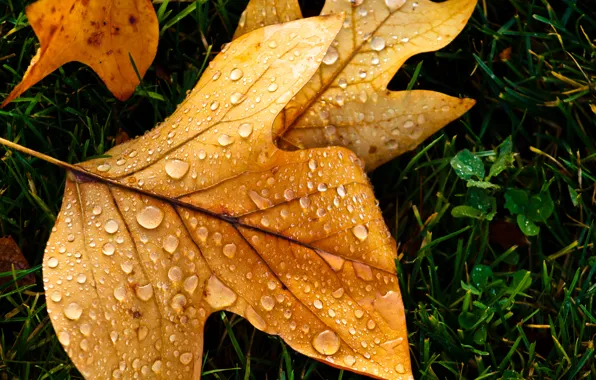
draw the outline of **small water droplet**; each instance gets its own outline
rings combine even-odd
[[[81,317],[83,310],[81,306],[76,303],[71,303],[65,307],[63,312],[66,317],[71,320],[77,320]]]
[[[120,265],[124,273],[128,274],[132,273],[133,267],[133,266],[132,262],[128,261],[123,261]]]
[[[87,278],[85,274],[81,273],[77,276],[77,281],[79,284],[83,284],[85,283]]]
[[[92,211],[92,213],[96,216],[100,215],[102,212],[102,208],[99,206],[95,206]]]
[[[397,364],[395,368],[398,373],[402,374],[406,372],[405,369],[404,365],[400,363],[401,364]]]
[[[351,366],[355,364],[356,360],[353,355],[348,355],[343,358],[344,363],[348,366]]]
[[[146,326],[140,326],[137,332],[138,340],[141,341],[145,339],[148,336],[149,330]]]
[[[310,207],[311,202],[307,195],[303,197],[301,197],[299,201],[300,205],[302,208],[306,209],[309,207]]]
[[[162,364],[161,360],[156,360],[152,365],[152,367],[151,368],[154,373],[161,373],[161,370]]]
[[[158,227],[162,223],[164,216],[164,212],[160,209],[154,206],[148,206],[137,214],[136,217],[137,222],[143,227],[147,229],[154,229]]]
[[[234,92],[230,97],[230,101],[232,105],[236,105],[241,103],[244,99],[244,95],[243,94],[239,92]]]
[[[317,299],[317,300],[314,301],[313,304],[315,308],[320,310],[321,309],[323,308],[323,304],[322,301],[321,301]]]
[[[182,354],[181,354],[179,358],[180,362],[184,365],[187,365],[192,361],[193,355],[191,352],[187,352]]]
[[[97,166],[97,170],[100,172],[106,172],[110,170],[111,166],[110,164],[106,163],[105,163]]]
[[[270,92],[274,92],[278,89],[278,85],[275,83],[271,83],[268,87],[268,91]]]
[[[70,344],[70,335],[67,331],[63,331],[58,334],[58,339],[61,344],[65,346],[69,346]]]
[[[53,302],[60,302],[62,299],[62,295],[60,291],[56,290],[51,293],[50,298]]]
[[[198,285],[199,280],[197,275],[193,275],[185,279],[183,286],[185,291],[192,295],[196,289]]]
[[[183,276],[182,270],[178,267],[176,266],[174,266],[170,268],[168,272],[168,277],[171,281],[176,282],[178,282],[182,280],[182,276]]]
[[[177,294],[172,297],[170,304],[171,308],[177,312],[179,312],[183,311],[187,303],[187,301],[186,297],[182,294]]]
[[[339,350],[340,346],[340,340],[337,334],[330,330],[325,330],[314,337],[312,344],[316,351],[323,355],[333,355]]]
[[[83,336],[89,336],[91,332],[91,328],[90,324],[84,323],[80,325],[79,330]]]

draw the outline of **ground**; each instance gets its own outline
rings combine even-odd
[[[476,99],[479,103],[466,115],[434,136],[416,150],[377,169],[370,177],[387,222],[400,246],[399,277],[407,314],[411,355],[416,378],[549,379],[596,378],[594,297],[596,293],[595,219],[596,101],[596,14],[587,0],[481,0],[465,31],[447,49],[411,58],[391,83],[390,89],[430,89]],[[170,114],[195,83],[205,65],[232,35],[245,2],[234,0],[215,0],[169,4],[160,18],[162,30],[158,56],[135,95],[127,102],[117,102],[91,70],[75,62],[64,66],[0,112],[0,136],[68,162],[79,162],[102,154],[123,137],[140,135]],[[59,344],[46,314],[40,267],[44,246],[60,207],[65,177],[63,170],[45,162],[0,148],[0,236],[13,236],[32,268],[16,275],[34,274],[36,284],[15,289],[11,273],[0,274],[9,281],[0,285],[0,371],[3,379],[81,378]],[[363,377],[335,370],[291,351],[280,339],[257,332],[243,319],[222,312],[209,319],[206,337],[204,379],[357,379]],[[0,0],[0,97],[4,97],[20,79],[36,49],[36,40],[24,14],[25,0]],[[490,180],[497,188],[473,182],[471,188],[457,162],[488,173],[495,162],[511,164]],[[302,1],[305,15],[317,14],[321,1]],[[535,218],[540,231],[522,222],[543,211],[547,218]],[[534,236],[525,236],[517,225],[519,217],[525,232]]]

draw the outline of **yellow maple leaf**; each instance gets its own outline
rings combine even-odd
[[[366,164],[366,168],[370,170],[415,147],[432,134],[463,114],[475,104],[475,100],[455,98],[436,92],[419,90],[394,92],[387,90],[386,86],[397,71],[409,57],[420,53],[438,50],[452,41],[463,28],[471,15],[477,0],[453,0],[437,3],[427,0],[347,0],[326,2],[321,14],[346,13],[346,18],[343,27],[324,58],[322,66],[307,85],[292,99],[274,125],[274,136],[279,146],[289,150],[336,145],[351,148]],[[252,0],[241,17],[235,37],[260,27],[302,17],[296,0]]]
[[[150,0],[112,0],[108,1],[90,0],[40,0],[26,8],[26,13],[32,27],[40,42],[40,47],[21,81],[2,103],[3,107],[58,68],[68,62],[78,61],[91,67],[104,82],[110,91],[120,100],[125,100],[131,96],[140,81],[131,61],[131,56],[141,78],[145,74],[156,54],[159,35],[157,16]]]
[[[396,274],[396,246],[384,222],[359,158],[341,146],[286,152],[272,144],[272,123],[290,100],[313,76],[344,19],[338,15],[307,19],[259,29],[234,41],[212,61],[194,90],[167,121],[141,137],[118,146],[106,153],[112,157],[92,160],[75,166],[43,157],[68,169],[63,205],[44,254],[43,275],[50,318],[63,347],[86,378],[155,378],[198,379],[201,373],[203,330],[208,315],[224,309],[241,315],[259,330],[277,335],[297,351],[330,365],[382,379],[412,379],[404,311]]]

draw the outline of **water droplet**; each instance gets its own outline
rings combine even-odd
[[[407,0],[385,0],[385,3],[390,10],[393,11],[394,11],[400,8],[405,4]]]
[[[59,261],[58,259],[54,257],[50,257],[47,262],[48,267],[53,268],[57,267],[59,263]]]
[[[171,254],[173,254],[176,250],[179,245],[179,240],[176,236],[172,235],[168,235],[163,241],[163,249],[167,252]]]
[[[184,365],[187,365],[192,361],[193,355],[191,352],[187,352],[182,354],[181,354],[179,358],[180,362]]]
[[[400,328],[399,321],[400,320],[399,316],[403,311],[403,305],[400,294],[394,291],[388,291],[384,296],[377,295],[377,296],[373,303],[373,306],[376,310],[392,329],[396,330]]]
[[[141,286],[137,286],[135,290],[136,296],[140,299],[144,301],[147,301],[152,298],[153,294],[153,289],[152,284],[148,284]]]
[[[325,183],[321,183],[317,186],[317,190],[320,192],[324,192],[327,191],[328,188],[326,184]]]
[[[70,336],[68,332],[64,331],[63,331],[58,334],[58,339],[61,344],[65,346],[69,346],[70,342]]]
[[[207,283],[206,292],[206,296],[205,298],[209,305],[215,309],[218,310],[231,305],[236,301],[237,295],[229,288],[224,284],[213,274],[209,279]]]
[[[175,160],[170,160],[166,162],[165,167],[166,174],[170,177],[177,180],[184,177],[188,171],[190,166],[187,162],[181,160],[173,159]]]
[[[415,123],[413,121],[409,120],[407,121],[403,124],[403,128],[406,129],[410,129],[415,126]]]
[[[233,258],[235,255],[237,247],[236,244],[232,243],[228,244],[226,244],[223,248],[223,253],[226,257],[231,258]]]
[[[371,330],[373,330],[375,328],[376,324],[374,321],[375,320],[369,319],[371,320],[368,320],[367,324],[367,328]]]
[[[263,308],[264,309],[267,311],[271,311],[274,307],[275,305],[275,301],[272,297],[268,296],[262,296],[260,301]]]
[[[372,271],[370,266],[362,263],[357,262],[353,262],[353,266],[356,276],[366,281],[371,281],[373,280],[373,276]]]
[[[308,196],[303,196],[305,197],[300,198],[299,202],[301,207],[305,209],[306,209],[310,206],[311,202]]]
[[[76,303],[71,303],[65,307],[63,312],[66,317],[71,320],[77,320],[81,317],[83,310],[81,306]]]
[[[268,227],[270,226],[270,222],[268,218],[266,217],[268,216],[263,216],[261,219],[261,225],[265,226],[263,227]]]
[[[342,297],[344,293],[344,289],[342,288],[337,288],[332,294],[333,297],[337,299],[341,298]]]
[[[325,330],[317,335],[313,340],[312,344],[316,351],[323,355],[333,355],[339,350],[340,346],[340,340],[337,334],[330,330]]]
[[[253,307],[249,305],[246,310],[245,315],[246,319],[256,328],[260,330],[265,330],[267,326],[266,321],[255,311]]]
[[[252,124],[248,123],[243,123],[245,124],[241,124],[238,129],[238,134],[241,136],[239,137],[245,138],[249,137],[252,133],[253,129]]]
[[[193,275],[185,279],[183,286],[185,291],[192,295],[196,289],[198,285],[199,280],[197,275]]]
[[[120,286],[121,287],[118,287],[113,290],[113,294],[115,299],[121,302],[125,299],[126,295],[126,290],[124,287]]]
[[[50,299],[55,302],[60,302],[62,299],[62,295],[60,291],[56,290],[57,291],[53,291],[50,296]]]
[[[248,195],[256,206],[260,209],[264,209],[268,208],[272,206],[272,202],[268,199],[261,196],[256,192],[254,190],[250,190],[249,192],[248,190]]]
[[[117,232],[119,228],[119,225],[115,220],[111,219],[107,221],[104,227],[105,231],[110,234],[113,234]]]
[[[405,369],[404,365],[400,363],[401,364],[397,364],[395,368],[398,373],[402,374],[406,372]]]
[[[343,358],[344,363],[348,366],[351,366],[355,364],[356,360],[353,355],[348,355]]]
[[[221,134],[218,138],[218,143],[222,146],[227,146],[233,143],[233,140],[229,135],[225,134]]]
[[[323,63],[327,65],[331,65],[335,63],[338,60],[339,56],[337,49],[332,46],[331,45],[323,58]]]
[[[168,277],[171,281],[176,282],[178,282],[182,280],[182,276],[183,276],[182,270],[178,267],[176,266],[174,266],[170,268],[168,272]]]
[[[97,216],[101,214],[102,212],[102,208],[99,206],[95,206],[92,211],[93,214]]]
[[[217,110],[219,106],[219,102],[217,101],[213,101],[210,106],[210,109],[213,111]]]
[[[172,297],[172,299],[170,305],[176,312],[182,312],[187,303],[187,301],[186,297],[182,294],[177,294]]]
[[[106,172],[110,170],[111,166],[110,164],[106,163],[102,164],[97,166],[97,170],[100,172]]]
[[[102,250],[102,251],[105,255],[110,256],[114,254],[115,250],[115,246],[111,243],[107,243],[103,245]]]
[[[241,69],[236,68],[232,70],[230,74],[230,78],[232,81],[236,81],[242,78],[244,73],[243,72]]]
[[[363,241],[367,239],[368,235],[368,230],[366,226],[362,225],[358,225],[354,227],[353,226],[352,232],[357,239],[361,241]]]
[[[278,85],[275,83],[271,83],[268,87],[268,91],[270,92],[274,92],[278,89]]]
[[[85,274],[82,273],[77,276],[77,281],[79,284],[83,284],[85,283],[87,278]]]
[[[79,347],[84,351],[88,351],[89,349],[89,343],[87,339],[82,339],[79,345]]]
[[[276,41],[273,40],[269,42],[268,46],[273,49],[277,47],[278,45]]]
[[[234,92],[230,97],[230,101],[232,105],[236,105],[241,103],[244,99],[244,95],[243,94],[239,92]]]
[[[123,261],[120,266],[124,273],[129,274],[131,273],[133,269],[133,265],[132,262],[128,261]]]
[[[384,49],[386,45],[384,38],[377,36],[376,36],[372,38],[370,43],[371,49],[376,51],[380,51]]]
[[[320,310],[321,309],[323,308],[323,304],[322,301],[321,301],[317,299],[317,300],[314,301],[313,304],[315,308]]]
[[[153,364],[151,368],[154,373],[161,373],[161,370],[162,364],[161,360],[156,360]]]
[[[91,332],[91,327],[89,324],[85,323],[84,323],[80,325],[79,330],[83,336],[89,336]]]
[[[343,266],[345,261],[342,257],[335,255],[330,254],[322,251],[317,251],[317,252],[327,263],[335,272],[337,272],[341,270]]]
[[[138,340],[141,341],[143,340],[148,336],[149,330],[146,326],[140,326],[137,333],[138,337]]]
[[[164,216],[164,212],[160,209],[154,206],[148,206],[137,214],[136,217],[137,222],[143,227],[147,229],[154,229],[158,227],[162,223]]]

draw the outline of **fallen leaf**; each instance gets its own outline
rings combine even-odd
[[[114,96],[121,100],[125,100],[130,97],[139,83],[139,79],[131,61],[131,56],[141,78],[145,74],[156,54],[159,35],[157,16],[150,0],[116,0],[110,1],[84,0],[40,0],[27,7],[26,13],[32,27],[40,42],[40,47],[27,70],[22,80],[2,103],[3,107],[45,77],[61,66],[69,62],[78,61],[91,67],[100,77]]]
[[[450,0],[438,3],[427,0],[357,0],[353,1],[327,1],[321,14],[346,13],[346,22],[327,53],[318,72],[287,106],[274,125],[274,136],[279,146],[286,149],[298,149],[336,145],[351,148],[366,164],[366,168],[370,170],[415,147],[432,134],[463,114],[475,104],[475,100],[456,98],[435,92],[418,90],[394,92],[386,89],[387,84],[408,58],[416,54],[438,50],[452,41],[463,28],[474,10],[477,0]],[[267,23],[300,17],[296,0],[251,0],[241,20],[236,36]],[[265,16],[254,10],[277,10]]]
[[[342,25],[343,15],[307,19],[260,29],[233,42],[212,61],[194,90],[169,119],[144,136],[115,147],[107,153],[111,158],[96,159],[76,166],[61,163],[69,169],[62,209],[45,252],[43,270],[49,313],[58,338],[79,370],[88,378],[134,378],[138,376],[191,379],[200,378],[204,324],[210,314],[222,309],[242,315],[258,330],[277,335],[297,351],[335,367],[384,379],[412,379],[404,311],[396,275],[396,250],[359,159],[348,149],[336,147],[286,152],[273,145],[271,124],[290,99],[315,73],[331,41]]]
[[[30,268],[28,263],[19,247],[12,237],[2,237],[0,240],[0,273],[5,272],[11,272],[14,270],[25,270]],[[35,278],[33,275],[29,274],[18,281],[20,286],[35,284]],[[5,277],[0,277],[0,285],[7,283],[13,279],[12,275]]]

